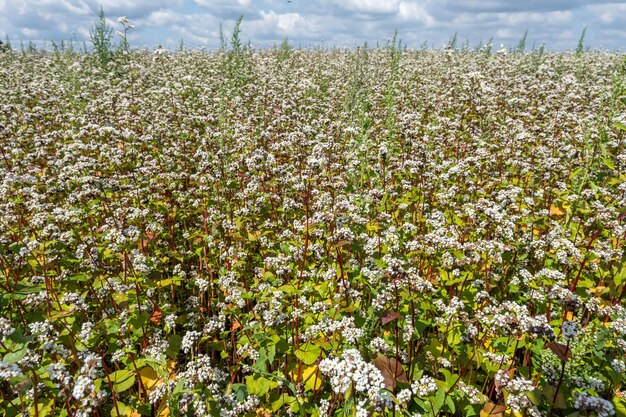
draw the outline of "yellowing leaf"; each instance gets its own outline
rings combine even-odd
[[[170,374],[171,374],[175,367],[176,366],[176,362],[175,361],[170,359],[171,360],[167,360],[167,369]]]
[[[380,224],[377,222],[371,222],[366,224],[366,227],[368,231],[376,231],[380,230]]]
[[[263,408],[257,408],[256,411],[256,415],[260,417],[271,417],[270,410]]]
[[[300,381],[304,382],[306,391],[312,391],[317,390],[321,387],[322,383],[322,375],[318,371],[318,366],[316,365],[311,366],[303,367],[301,372],[302,380]],[[293,381],[297,382],[298,377],[297,373],[297,369],[291,371],[290,375]]]
[[[303,381],[305,381],[305,391],[314,391],[319,389],[322,384],[321,375],[318,371],[317,365],[313,365],[303,369],[302,374]]]
[[[163,382],[163,378],[160,378],[156,371],[150,366],[145,367],[140,369],[139,372],[144,389],[149,393],[151,392],[159,385]]]
[[[565,214],[565,212],[558,207],[553,205],[551,205],[549,211],[550,215],[560,216]]]
[[[589,289],[588,291],[594,295],[596,296],[600,296],[603,292],[605,292],[606,287],[601,285],[594,288]]]

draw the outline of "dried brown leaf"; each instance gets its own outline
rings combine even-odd
[[[406,373],[402,366],[396,358],[386,356],[379,354],[373,361],[376,368],[380,370],[384,380],[385,388],[392,391],[395,387],[397,382],[409,383]]]
[[[385,311],[382,316],[381,320],[383,325],[384,325],[399,318],[399,313],[395,312],[387,311]]]
[[[502,405],[497,405],[491,402],[487,402],[484,406],[482,410],[480,412],[480,417],[503,417],[505,410],[506,412],[506,407]]]
[[[548,344],[548,346],[556,355],[561,361],[567,361],[572,358],[570,357],[572,356],[571,351],[567,345],[559,343],[553,342],[552,342]]]

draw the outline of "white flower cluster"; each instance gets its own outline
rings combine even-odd
[[[256,409],[260,402],[259,398],[255,395],[249,395],[247,399],[244,402],[240,403],[234,395],[230,394],[223,397],[222,401],[224,404],[224,406],[220,408],[220,417],[237,417],[243,415],[252,411]]]
[[[411,385],[411,389],[414,394],[420,397],[424,397],[428,396],[437,391],[437,386],[434,378],[429,376],[422,376],[419,381],[414,381]]]
[[[203,334],[197,331],[191,330],[187,331],[183,337],[181,344],[181,347],[185,353],[187,353],[191,351],[195,343],[202,335]]]
[[[0,336],[2,336],[3,343],[6,339],[6,337],[11,335],[15,330],[15,329],[12,325],[10,320],[6,318],[2,317],[0,317]]]
[[[401,406],[406,407],[412,396],[412,393],[411,389],[406,388],[401,390],[397,393],[396,398],[398,402]]]
[[[84,415],[89,415],[94,407],[98,406],[106,400],[107,394],[105,390],[96,390],[95,380],[100,376],[101,359],[98,356],[88,351],[82,351],[79,356],[82,360],[83,364],[80,370],[80,374],[75,378],[72,390],[72,397],[80,403],[82,411]]]
[[[611,365],[611,366],[615,372],[619,373],[623,373],[626,369],[626,364],[624,360],[620,359],[613,359]]]
[[[188,363],[185,371],[179,374],[179,379],[185,380],[185,386],[191,389],[198,383],[207,384],[210,382],[215,383],[220,383],[226,380],[228,375],[224,372],[211,366],[211,361],[209,356],[205,355],[199,355],[198,357]]]
[[[461,381],[459,381],[458,385],[458,390],[462,392],[466,397],[471,404],[477,404],[485,402],[485,395],[481,393],[481,392],[478,388],[468,385]]]
[[[574,404],[574,408],[581,411],[587,412],[591,412],[595,413],[599,417],[607,417],[611,416],[615,414],[615,408],[613,404],[609,401],[599,397],[593,396],[585,392],[581,392],[576,398]]]
[[[57,363],[52,363],[46,368],[50,377],[53,381],[57,382],[59,387],[64,387],[69,386],[72,380],[69,373],[63,364]]]
[[[571,340],[575,338],[577,334],[579,329],[579,325],[575,322],[570,320],[567,320],[563,322],[562,327],[562,331],[563,337],[567,340]]]
[[[17,377],[22,377],[23,373],[21,369],[14,363],[6,363],[0,360],[0,380],[6,380]]]
[[[373,352],[376,353],[386,353],[390,350],[390,346],[386,343],[384,339],[380,337],[375,337],[370,341],[369,345],[369,349]]]
[[[237,351],[237,355],[241,357],[246,357],[250,358],[250,360],[254,362],[255,361],[260,357],[259,352],[250,345],[251,344],[246,343],[238,348]]]
[[[302,341],[306,342],[312,339],[322,332],[327,336],[340,331],[342,336],[345,338],[348,343],[354,343],[355,341],[363,336],[363,330],[354,326],[354,317],[344,317],[340,320],[334,320],[324,317],[320,323],[309,326],[302,337]]]
[[[344,351],[341,359],[337,358],[326,358],[321,361],[319,365],[319,370],[325,375],[329,377],[332,388],[334,392],[344,394],[350,386],[354,386],[355,391],[366,393],[368,399],[374,404],[383,399],[380,391],[384,388],[384,379],[381,373],[373,364],[365,362],[357,349],[349,349]]]
[[[177,382],[174,380],[167,381],[163,381],[153,388],[153,389],[149,394],[149,401],[151,404],[155,404],[159,402],[161,398],[165,396],[175,388]]]

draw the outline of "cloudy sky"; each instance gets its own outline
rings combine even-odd
[[[586,27],[585,45],[593,49],[625,51],[626,47],[626,1],[572,0],[242,0],[0,0],[0,38],[8,37],[16,45],[21,40],[50,41],[89,40],[89,28],[94,22],[101,3],[111,26],[118,30],[122,27],[117,23],[117,16],[125,16],[136,26],[130,38],[131,46],[154,47],[160,43],[169,48],[176,48],[182,38],[185,46],[215,48],[219,46],[219,28],[221,23],[227,36],[239,15],[244,15],[241,38],[259,46],[274,46],[287,37],[292,45],[301,47],[322,46],[354,47],[367,41],[369,45],[384,45],[397,28],[399,37],[409,48],[418,48],[425,44],[431,47],[442,47],[456,31],[459,47],[468,42],[470,47],[492,38],[496,49],[502,44],[508,47],[515,47],[527,29],[527,48],[544,44],[551,50],[575,49],[582,30]]]

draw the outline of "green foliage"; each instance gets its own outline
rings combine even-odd
[[[8,36],[6,42],[4,42],[0,40],[0,53],[7,53],[11,51],[12,50],[10,42],[8,38]]]
[[[224,69],[227,74],[230,87],[229,91],[238,93],[248,83],[252,76],[252,63],[250,59],[250,52],[249,48],[243,45],[240,38],[241,26],[244,16],[240,15],[233,28],[229,45],[226,44],[225,36],[222,29],[222,25],[220,23],[220,49],[224,55]]]
[[[524,53],[526,49],[526,42],[528,33],[528,29],[526,29],[525,33],[519,41],[517,46],[515,50],[516,53]]]
[[[446,47],[449,50],[455,51],[457,48],[458,34],[459,33],[455,31],[452,37],[450,38]]]
[[[280,47],[278,53],[278,60],[282,62],[283,61],[285,61],[289,59],[292,53],[292,48],[289,44],[288,37],[285,37],[281,42]]]
[[[579,37],[577,46],[576,50],[576,54],[579,55],[583,53],[584,51],[584,39],[586,34],[587,28],[585,27],[582,31]]]
[[[113,30],[113,28],[108,25],[102,5],[101,5],[98,17],[96,21],[89,31],[91,43],[92,43],[93,50],[101,66],[106,67],[108,66],[113,57],[113,47],[111,38]]]

